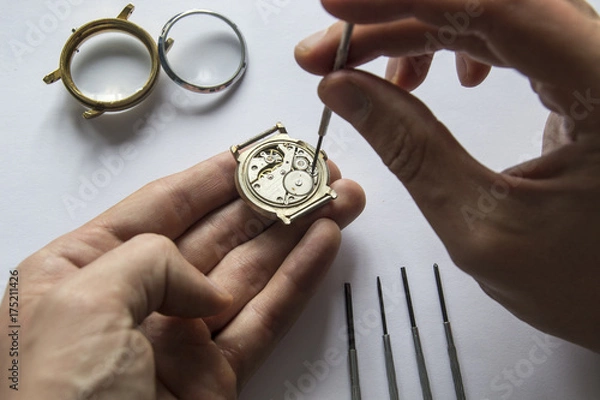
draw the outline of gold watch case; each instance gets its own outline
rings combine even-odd
[[[70,94],[88,109],[82,114],[85,119],[95,118],[107,112],[113,112],[125,110],[138,104],[147,98],[156,84],[159,75],[160,65],[158,49],[155,41],[145,30],[128,20],[134,9],[134,4],[128,4],[116,18],[105,18],[92,21],[74,30],[64,46],[60,56],[59,68],[43,78],[45,84],[51,84],[61,79]],[[76,85],[72,77],[71,64],[73,57],[79,50],[79,48],[84,42],[92,37],[104,33],[114,31],[127,34],[137,39],[146,47],[151,59],[151,71],[146,83],[134,93],[127,97],[112,101],[102,101],[85,95]],[[172,39],[165,44],[166,52],[171,47]]]

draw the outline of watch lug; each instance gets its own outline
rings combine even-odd
[[[289,216],[290,222],[319,208],[327,203],[332,200],[337,199],[337,194],[334,190],[330,188],[327,193],[321,196],[320,198],[304,208]]]
[[[284,125],[280,122],[277,122],[275,127],[276,127],[279,132],[282,133],[287,134],[287,130]]]
[[[134,5],[130,3],[125,7],[117,17],[117,19],[126,20],[130,17],[134,10]]]
[[[61,79],[61,73],[60,69],[58,69],[49,74],[44,77],[43,80],[46,84],[51,84]]]
[[[277,218],[278,218],[286,225],[290,225],[292,222],[293,218],[291,217],[289,217],[282,212],[278,212],[277,214]]]
[[[235,160],[239,162],[239,155],[240,157],[239,149],[239,145],[234,145],[230,147],[230,151],[232,154]]]
[[[104,111],[102,110],[95,109],[92,109],[88,110],[83,113],[83,117],[86,119],[92,119],[104,114]]]
[[[234,157],[239,156],[239,151],[252,144],[278,131],[283,134],[287,134],[287,130],[281,123],[277,123],[275,126],[249,139],[244,142],[237,145],[231,146],[231,150],[234,156]]]

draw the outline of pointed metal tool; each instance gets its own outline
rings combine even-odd
[[[415,352],[419,375],[423,398],[425,400],[433,400],[431,389],[426,366],[422,345],[421,344],[419,332],[417,327],[412,303],[406,271],[405,267],[401,267],[402,278],[407,302],[407,306],[411,323],[411,327]]]
[[[377,286],[383,329],[383,336],[384,352],[386,367],[386,373],[387,375],[390,400],[399,400],[399,396],[396,373],[395,368],[392,349],[390,336],[388,333],[382,287],[380,277],[377,277]]]
[[[348,335],[349,342],[348,343],[349,368],[350,372],[351,394],[351,400],[361,400],[361,396],[358,367],[358,358],[356,348],[354,326],[352,299],[351,287],[350,283],[345,283],[344,287],[345,291],[345,299],[347,323]]]
[[[354,24],[346,23],[344,29],[342,37],[337,50],[333,71],[339,70],[345,67],[349,51],[350,41],[352,35]],[[319,137],[311,169],[311,174],[314,174],[314,172],[322,145],[323,139],[327,132],[331,118],[332,110],[325,106],[322,115],[318,133]]]
[[[447,344],[448,355],[449,355],[451,369],[457,400],[466,400],[461,371],[459,362],[450,324],[448,317],[444,295],[441,280],[439,269],[437,264],[434,264],[433,267],[437,286],[443,321]]]

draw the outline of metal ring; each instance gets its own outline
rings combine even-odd
[[[157,48],[153,38],[143,29],[127,20],[134,10],[134,5],[128,4],[117,18],[102,19],[89,22],[73,32],[72,36],[67,40],[60,57],[59,69],[44,77],[44,83],[51,84],[62,78],[64,84],[69,93],[81,103],[90,108],[82,114],[84,118],[89,119],[94,118],[106,112],[125,110],[138,104],[148,97],[158,79],[160,66]],[[100,101],[85,96],[73,81],[71,70],[71,61],[81,44],[93,36],[108,31],[116,31],[128,34],[140,40],[145,46],[151,56],[151,70],[149,78],[143,86],[130,96],[116,101]]]
[[[244,74],[247,68],[248,61],[247,58],[247,46],[243,36],[237,25],[226,17],[216,12],[208,10],[199,9],[195,10],[191,10],[178,14],[172,18],[166,23],[158,40],[158,50],[160,62],[164,70],[171,79],[177,84],[189,90],[199,93],[214,93],[226,89],[238,81]],[[232,28],[240,43],[241,47],[240,62],[237,69],[232,76],[225,81],[216,85],[208,86],[195,85],[183,79],[176,74],[171,67],[166,56],[173,40],[168,38],[168,34],[175,23],[181,19],[194,14],[203,14],[217,17],[226,23]]]

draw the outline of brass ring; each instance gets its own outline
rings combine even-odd
[[[83,118],[90,119],[99,116],[106,112],[122,111],[138,104],[149,96],[157,81],[159,74],[160,64],[157,45],[153,38],[143,29],[127,20],[134,10],[134,5],[128,4],[116,18],[99,19],[88,23],[73,32],[72,36],[67,41],[60,56],[59,69],[44,77],[44,82],[50,84],[62,79],[67,91],[81,103],[90,109],[83,113]],[[149,78],[143,86],[130,96],[116,101],[101,101],[85,96],[73,81],[71,70],[71,61],[81,44],[93,36],[108,31],[116,31],[126,33],[140,40],[145,46],[151,56],[151,70]]]

